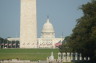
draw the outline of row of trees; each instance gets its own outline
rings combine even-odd
[[[77,23],[74,29],[73,28],[73,33],[69,36],[67,36],[63,42],[63,44],[64,45],[60,46],[60,51],[62,52],[66,52],[67,51],[72,52],[70,51],[75,52],[82,53],[82,56],[85,57],[90,57],[91,61],[96,61],[96,0],[91,0],[91,2],[89,2],[86,4],[82,5],[82,7],[80,8],[83,12],[84,15],[80,18],[77,20]]]
[[[0,48],[19,48],[19,41],[9,41],[6,39],[4,39],[0,37]]]

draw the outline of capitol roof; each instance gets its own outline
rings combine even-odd
[[[54,32],[54,29],[52,24],[51,24],[49,19],[48,18],[46,22],[43,26],[42,32]]]

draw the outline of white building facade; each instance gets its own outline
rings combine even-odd
[[[42,37],[38,38],[38,47],[41,48],[56,48],[55,44],[61,41],[62,42],[64,38],[55,38],[55,33],[54,28],[50,21],[49,20],[48,18],[46,22],[43,26],[43,28],[41,34],[41,36]]]
[[[50,22],[48,18],[46,22],[44,25],[41,33],[41,37],[39,38],[37,38],[37,22],[36,18],[37,20],[36,16],[37,18],[36,13],[36,0],[20,0],[21,5],[20,3],[20,10],[21,8],[20,13],[20,38],[8,38],[9,41],[19,41],[20,43],[20,48],[56,48],[55,44],[61,41],[62,42],[64,38],[55,38],[55,32],[53,26]]]
[[[36,45],[34,46],[38,46],[35,48],[56,48],[56,45],[55,44],[59,42],[62,42],[64,39],[64,37],[60,38],[56,38],[55,35],[55,31],[53,26],[49,20],[48,18],[45,24],[44,24],[42,29],[41,36],[40,38],[37,38],[37,44],[31,44],[32,46]],[[9,41],[17,41],[15,40],[19,41],[21,40],[18,38],[8,38]],[[20,43],[21,43],[22,42],[20,42]],[[25,47],[26,49],[26,46]],[[35,47],[33,47],[33,48],[34,48]]]

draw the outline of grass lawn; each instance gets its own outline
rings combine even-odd
[[[47,57],[51,55],[51,52],[55,53],[54,54],[55,59],[57,59],[58,55],[57,53],[60,51],[57,49],[0,49],[0,59],[16,59],[17,58],[25,60],[46,60]]]

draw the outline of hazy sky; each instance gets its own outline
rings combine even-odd
[[[38,37],[40,37],[43,25],[46,21],[48,15],[50,19],[50,21],[53,25],[55,30],[56,36],[57,37],[61,37],[61,36],[63,32],[64,37],[70,35],[72,33],[72,29],[75,27],[76,23],[76,19],[80,18],[83,14],[81,10],[79,9],[81,5],[86,3],[90,1],[91,0],[37,0],[37,14],[38,30]],[[0,0],[0,37],[6,38],[9,37],[19,37],[20,32],[19,28],[20,30],[19,26],[20,28],[20,0]]]

